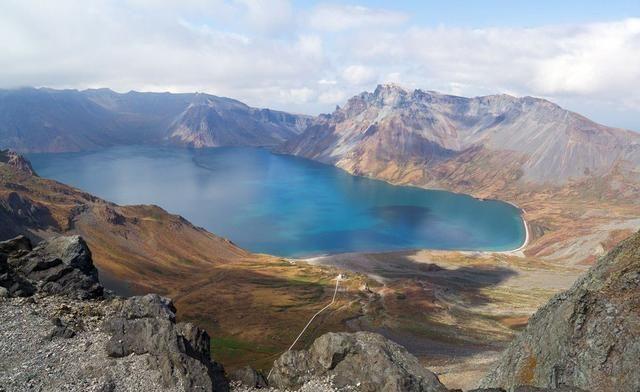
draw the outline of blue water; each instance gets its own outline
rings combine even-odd
[[[134,146],[126,146],[91,152],[55,154],[30,154],[29,158],[39,175],[58,180],[119,204],[157,204],[172,213],[178,214],[218,235],[226,237],[248,250],[286,256],[301,256],[354,251],[376,251],[423,248],[473,250],[504,250],[516,248],[523,242],[525,233],[519,210],[509,204],[497,201],[481,201],[468,196],[446,192],[394,186],[381,181],[352,176],[339,169],[300,158],[272,154],[266,150],[250,148],[224,148],[197,150]]]

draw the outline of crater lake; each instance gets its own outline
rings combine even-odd
[[[301,158],[274,154],[265,149],[253,148],[217,148],[196,150],[142,146],[125,146],[90,152],[27,155],[39,176],[57,180],[119,204],[156,204],[174,214],[180,214],[192,222],[251,251],[283,256],[300,257],[331,253],[415,249],[419,248],[498,251],[518,248],[523,242],[526,234],[520,210],[510,204],[495,200],[479,200],[469,196],[450,192],[391,185],[385,182],[351,175],[337,168]]]

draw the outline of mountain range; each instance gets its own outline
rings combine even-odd
[[[250,107],[236,100],[198,93],[183,94],[130,92],[121,94],[108,89],[76,90],[63,90],[23,88],[14,90],[0,90],[0,146],[22,152],[62,152],[92,150],[116,145],[135,144],[164,144],[168,143],[190,147],[245,146],[275,146],[304,130],[311,118],[268,109],[258,109]]]
[[[492,355],[506,345],[527,323],[528,317],[552,295],[569,286],[581,272],[640,225],[637,195],[640,191],[639,136],[631,131],[605,127],[539,98],[500,96],[463,98],[381,84],[373,93],[361,93],[331,114],[311,117],[253,108],[233,100],[202,94],[118,93],[108,90],[21,89],[0,91],[0,146],[31,152],[83,151],[125,144],[175,145],[197,148],[211,146],[260,146],[333,164],[355,174],[370,176],[396,183],[442,188],[517,202],[522,209],[532,236],[524,252],[474,254],[423,250],[379,254],[335,255],[309,263],[250,253],[154,205],[120,206],[63,184],[37,176],[28,161],[12,151],[0,151],[0,240],[21,234],[44,243],[60,235],[81,235],[89,246],[103,285],[124,294],[154,292],[172,296],[180,310],[178,319],[197,323],[214,336],[209,346],[230,370],[248,363],[265,368],[290,345],[309,318],[330,301],[337,271],[348,276],[334,305],[298,344],[303,348],[325,331],[362,330],[378,332],[403,344],[448,385],[467,386],[496,359]],[[616,307],[632,314],[618,293],[634,294],[637,286],[637,236],[609,256],[631,254],[610,274],[618,283],[614,285],[591,284],[594,274],[571,289],[569,307],[545,307],[499,362],[484,385],[513,386],[524,382],[544,386],[555,380],[597,389],[595,382],[584,382],[572,367],[559,368],[554,361],[572,360],[581,353],[561,351],[573,343],[588,348],[593,336],[610,338],[592,329],[601,324],[587,308],[595,301],[599,318]],[[544,343],[539,353],[532,343],[546,336],[546,324],[562,332],[563,346]],[[598,343],[594,361],[612,367],[618,349]],[[605,286],[605,296],[590,295]],[[617,321],[609,329],[617,334]],[[303,360],[312,354],[299,353]]]
[[[191,148],[226,146],[267,147],[276,152],[300,156],[337,166],[353,174],[372,177],[393,183],[465,193],[481,198],[496,198],[514,203],[525,210],[531,237],[526,253],[571,263],[590,263],[611,244],[627,235],[637,227],[638,195],[640,191],[640,133],[601,125],[544,99],[501,95],[467,98],[385,84],[353,97],[332,113],[313,117],[250,107],[236,100],[198,93],[183,94],[130,92],[122,94],[108,89],[62,90],[26,88],[0,91],[0,147],[23,152],[53,152],[94,150],[117,145],[172,145]],[[588,211],[589,219],[577,219]]]
[[[343,108],[338,107],[332,114],[320,116],[315,124],[283,146],[282,151],[336,165],[350,172],[397,181],[437,187],[465,187],[475,182],[486,182],[487,178],[499,176],[504,181],[541,184],[545,183],[562,184],[589,176],[601,176],[610,173],[616,166],[630,165],[637,168],[640,164],[640,134],[625,130],[603,126],[546,100],[529,97],[518,98],[507,95],[496,95],[468,98],[415,90],[411,91],[395,85],[379,85],[373,93],[365,92],[350,99]]]
[[[0,147],[23,152],[56,152],[89,150],[124,144],[170,144],[197,148],[224,146],[262,146],[274,148],[279,152],[301,156],[338,166],[354,174],[372,176],[393,182],[474,192],[491,184],[498,189],[513,184],[542,184],[557,186],[590,178],[606,176],[617,170],[636,175],[640,163],[640,134],[599,124],[544,99],[501,95],[467,98],[419,90],[408,90],[393,84],[386,84],[353,97],[332,113],[313,117],[250,107],[236,100],[198,93],[179,94],[130,92],[122,94],[107,89],[75,90],[32,89],[0,90]]]

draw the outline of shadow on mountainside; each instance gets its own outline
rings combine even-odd
[[[408,251],[373,254],[355,254],[335,255],[320,260],[317,264],[330,265],[366,274],[384,284],[383,288],[373,290],[381,293],[374,316],[355,319],[349,322],[350,328],[368,330],[380,333],[404,346],[415,355],[432,359],[456,360],[483,352],[500,350],[526,322],[526,317],[511,317],[506,311],[504,315],[494,313],[496,304],[505,299],[493,297],[494,291],[503,290],[499,286],[509,279],[518,275],[518,271],[508,267],[491,264],[480,259],[476,262],[463,264],[459,262],[439,263],[422,262],[414,260],[419,251]],[[513,326],[507,326],[506,318],[518,319]],[[373,310],[377,306],[369,305]]]

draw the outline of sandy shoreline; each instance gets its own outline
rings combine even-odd
[[[515,254],[519,253],[524,256],[523,250],[528,246],[530,239],[530,235],[529,226],[524,216],[526,213],[526,211],[515,204],[511,202],[505,201],[505,202],[510,204],[517,208],[521,211],[521,217],[522,221],[525,231],[525,238],[521,246],[513,250],[508,251],[492,252],[487,253],[510,254]]]

